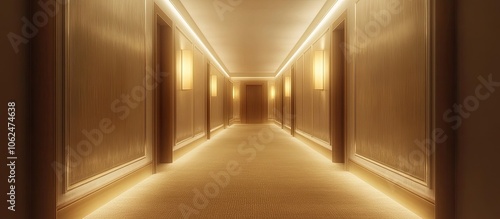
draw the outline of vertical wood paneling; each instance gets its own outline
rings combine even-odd
[[[226,95],[227,102],[227,106],[228,110],[227,113],[228,125],[232,125],[231,124],[234,118],[234,89],[233,91],[234,84],[230,80],[226,78],[226,89],[227,97]]]
[[[269,88],[268,97],[268,119],[274,119],[275,117],[275,107],[276,89],[275,82],[273,81],[268,81],[268,90]],[[274,91],[274,95],[273,93]]]
[[[296,119],[296,129],[299,130],[304,130],[304,113],[303,109],[304,103],[304,87],[303,83],[304,79],[304,69],[303,56],[301,56],[295,63],[295,75],[296,73],[295,80],[296,78],[295,85],[295,90],[296,88],[295,97],[295,101],[296,107],[295,105]]]
[[[145,156],[145,88],[143,84],[145,73],[145,2],[133,0],[111,0],[107,1],[89,0],[83,1],[70,1],[68,8],[67,50],[66,95],[66,130],[67,136],[66,161],[69,166],[68,179],[68,186],[74,185],[84,180],[141,157]],[[82,156],[86,159],[76,159]],[[103,125],[107,130],[103,132]]]
[[[313,80],[312,63],[311,50],[310,48],[304,53],[303,60],[304,76],[302,81],[303,85],[303,103],[302,107],[303,111],[302,117],[303,125],[302,131],[312,134],[314,133],[313,128],[313,112],[314,114],[313,107]]]
[[[176,77],[176,101],[175,108],[176,106],[175,124],[176,128],[175,131],[176,139],[176,143],[180,142],[193,136],[194,106],[194,89],[184,90],[181,89],[181,82],[182,77],[181,68],[182,64],[181,53],[182,50],[188,50],[193,51],[194,49],[193,45],[183,33],[177,28],[176,35]]]
[[[193,111],[194,115],[193,127],[194,133],[193,131],[193,136],[197,134],[205,132],[206,122],[206,105],[207,107],[206,99],[206,95],[207,90],[206,85],[207,85],[206,80],[206,61],[203,55],[200,50],[196,49],[195,51],[194,64],[194,87],[193,85],[194,95],[193,99],[194,103],[194,107]]]
[[[240,121],[241,117],[240,116],[240,103],[241,95],[240,91],[241,83],[242,82],[236,81],[234,83],[234,90],[233,109],[233,117],[235,121]]]
[[[330,57],[330,33],[326,33],[312,46],[312,55],[316,51],[324,51],[324,61],[323,65],[324,71],[324,90],[313,90],[313,130],[311,134],[315,137],[326,142],[330,143],[330,85],[329,80],[330,74],[330,67],[329,63]],[[315,58],[312,56],[311,60]],[[311,65],[311,70],[313,69]]]
[[[280,76],[276,79],[276,84],[275,82],[276,88],[276,102],[275,119],[281,126],[283,122],[283,78],[284,77]]]
[[[287,96],[286,91],[287,87],[286,83],[288,77],[290,82],[290,86],[293,86],[293,82],[291,79],[291,70],[289,69],[283,73],[283,96],[284,94],[283,101],[283,124],[288,127],[291,127],[291,116],[292,118],[291,109],[291,94]]]
[[[356,66],[355,79],[356,87],[355,106],[355,117],[356,153],[361,156],[373,161],[407,174],[421,180],[426,180],[426,171],[428,164],[424,155],[422,162],[415,165],[403,165],[400,159],[407,160],[414,150],[418,150],[415,140],[426,139],[426,110],[427,104],[426,93],[427,87],[426,80],[428,75],[426,62],[427,36],[426,21],[426,1],[400,1],[399,13],[389,12],[393,5],[390,0],[374,1],[362,0],[357,3],[356,10],[356,21],[358,45],[360,49],[356,57]],[[373,18],[373,13],[379,13],[385,10],[391,16],[389,20],[383,24]],[[379,32],[373,25],[379,25]]]
[[[223,115],[224,111],[223,107],[223,101],[224,81],[224,77],[220,71],[212,65],[210,65],[211,71],[210,69],[210,74],[213,75],[217,75],[217,96],[213,97],[214,96],[211,97],[210,110],[211,117],[210,120],[210,128],[213,129],[224,124]]]
[[[330,52],[330,35],[325,33],[308,49],[304,53],[304,54],[295,61],[295,80],[294,85],[296,90],[295,95],[295,103],[296,129],[310,137],[329,143],[330,141],[330,111],[330,99],[329,70],[330,66],[329,62]],[[320,90],[315,90],[313,84],[313,55],[315,51],[324,51],[324,74],[324,89]]]

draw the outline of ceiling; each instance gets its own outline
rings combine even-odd
[[[284,62],[298,43],[325,6],[326,0],[179,0],[183,7],[184,17],[188,16],[194,23],[203,36],[199,36],[206,40],[231,77],[271,77],[275,75],[280,67]]]

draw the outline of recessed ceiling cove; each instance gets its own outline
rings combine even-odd
[[[325,4],[326,0],[180,0],[180,1],[208,42],[229,72],[230,76],[273,76]]]

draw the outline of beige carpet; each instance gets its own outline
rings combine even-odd
[[[136,219],[136,218],[347,218],[418,218],[416,215],[350,173],[343,170],[343,166],[334,164],[296,139],[291,137],[274,125],[234,125],[175,162],[161,167],[160,173],[153,175],[91,214],[87,219],[102,218]],[[212,175],[216,175],[216,181]]]

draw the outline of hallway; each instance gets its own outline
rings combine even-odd
[[[335,164],[274,125],[233,125],[202,144],[192,151],[171,164],[160,166],[158,173],[151,176],[86,217],[90,219],[107,218],[133,219],[138,218],[418,218],[416,215],[355,176],[351,173],[343,170],[343,165]]]

